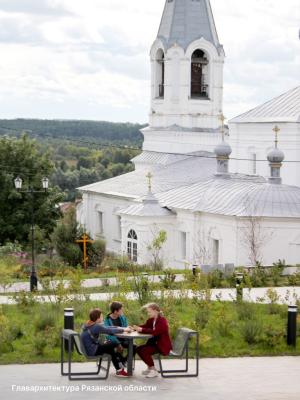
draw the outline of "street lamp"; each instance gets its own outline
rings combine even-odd
[[[38,193],[47,193],[49,186],[49,180],[46,176],[42,178],[42,186],[43,190],[34,190],[32,186],[29,185],[28,189],[22,191],[22,186],[23,180],[18,176],[14,181],[15,187],[18,192],[23,193],[29,194],[31,197],[31,227],[32,247],[31,251],[32,255],[32,262],[30,278],[30,291],[33,291],[37,289],[37,277],[35,263],[35,245],[34,240],[35,242],[34,227],[34,195]]]
[[[243,299],[243,290],[242,283],[244,278],[244,274],[242,272],[238,272],[235,274],[236,282],[236,291],[237,301],[242,301]]]

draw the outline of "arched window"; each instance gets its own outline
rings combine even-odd
[[[127,237],[127,254],[129,259],[134,262],[137,262],[137,242],[138,238],[136,233],[134,230],[130,230]]]
[[[164,98],[164,94],[165,76],[165,61],[164,54],[163,50],[159,49],[157,52],[156,59],[156,97],[160,98]]]
[[[198,49],[193,52],[191,60],[191,98],[209,98],[208,73],[208,66],[209,62],[205,53],[202,50]]]

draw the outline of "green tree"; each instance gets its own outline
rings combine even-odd
[[[83,256],[80,246],[76,244],[76,240],[82,236],[84,232],[83,228],[77,223],[76,218],[76,212],[75,207],[71,207],[68,211],[57,225],[52,235],[52,240],[56,250],[63,260],[72,266],[76,266],[82,262]]]
[[[57,187],[51,187],[51,181],[49,191],[35,194],[21,193],[16,190],[14,186],[14,180],[18,175],[23,181],[23,189],[25,190],[31,187],[35,190],[41,190],[42,185],[41,181],[44,176],[51,177],[54,166],[48,152],[42,153],[40,148],[36,141],[24,134],[19,138],[4,136],[0,138],[0,243],[4,243],[8,241],[26,243],[31,226],[31,210],[34,210],[35,220],[35,225],[44,230],[46,237],[50,235],[54,228],[57,220],[60,216],[60,212],[57,205],[64,198]]]

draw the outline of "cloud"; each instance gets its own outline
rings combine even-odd
[[[147,122],[150,98],[150,72],[149,49],[156,36],[165,0],[50,0],[0,0],[0,108],[2,117],[81,118],[119,120]],[[299,84],[300,57],[298,33],[299,27],[299,0],[290,0],[284,3],[279,0],[211,0],[220,40],[224,45],[226,56],[224,72],[224,110],[229,119]]]
[[[28,14],[41,15],[49,17],[53,16],[57,17],[58,16],[62,16],[71,15],[71,12],[65,8],[61,1],[53,0],[0,0],[0,10],[9,13],[23,13]]]

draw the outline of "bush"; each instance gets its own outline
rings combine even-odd
[[[254,344],[259,342],[261,338],[263,331],[263,326],[261,320],[257,319],[251,319],[245,321],[240,328],[243,339],[249,344]]]
[[[33,337],[32,342],[32,346],[34,350],[35,355],[42,356],[44,355],[47,344],[47,339],[44,333],[40,332]]]
[[[280,341],[281,342],[283,338],[285,333],[283,329],[276,328],[270,325],[270,326],[267,327],[265,333],[263,337],[263,341],[266,345],[267,346],[271,348],[275,348],[280,345]]]
[[[89,264],[92,268],[95,268],[100,267],[105,257],[106,247],[106,242],[103,240],[96,240],[92,245],[88,252]]]
[[[174,285],[176,278],[176,274],[173,273],[172,270],[167,269],[169,270],[163,270],[163,276],[159,276],[159,279],[164,289],[171,289],[175,286]]]
[[[236,306],[237,316],[238,314],[238,319],[244,321],[254,319],[256,318],[256,312],[257,308],[256,305],[248,302],[238,302]]]
[[[40,315],[37,316],[34,322],[34,328],[36,333],[46,331],[56,326],[56,320],[57,318],[55,313],[45,313],[41,312]]]

